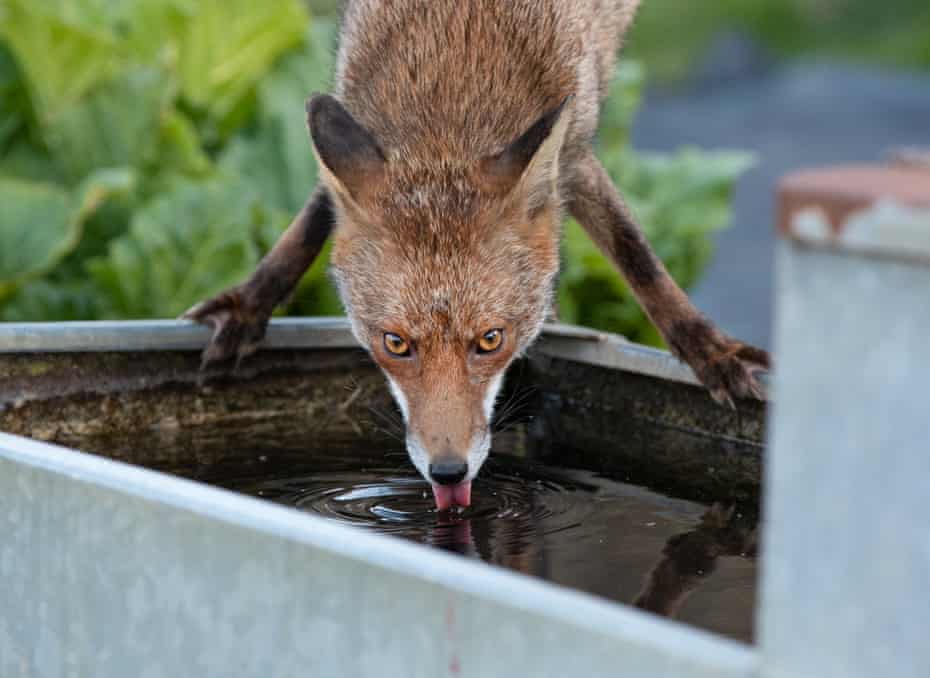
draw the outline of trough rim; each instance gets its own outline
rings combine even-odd
[[[177,351],[200,351],[210,339],[212,329],[183,320],[131,320],[127,321],[84,321],[17,323],[0,323],[0,354]],[[530,350],[531,354],[573,361],[698,386],[699,382],[691,369],[668,352],[631,342],[619,335],[566,324],[545,324],[538,340]],[[312,350],[361,348],[352,334],[349,321],[343,317],[276,318],[270,322],[262,346],[263,350],[303,349]]]

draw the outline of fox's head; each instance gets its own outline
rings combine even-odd
[[[438,508],[469,504],[471,483],[487,456],[491,443],[490,421],[506,367],[535,339],[550,308],[558,261],[560,209],[557,186],[560,150],[568,122],[568,99],[503,148],[465,162],[438,154],[427,159],[400,149],[386,148],[333,97],[317,94],[307,103],[308,120],[323,179],[336,205],[339,217],[331,258],[333,273],[356,338],[371,354],[385,374],[407,425],[406,445],[413,464],[432,485]]]

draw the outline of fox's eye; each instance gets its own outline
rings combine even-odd
[[[492,329],[481,336],[478,341],[477,353],[484,354],[491,353],[497,351],[503,343],[503,330],[499,329]]]
[[[385,333],[384,338],[384,346],[388,353],[396,357],[408,357],[411,353],[409,343],[404,339],[398,335],[391,333]]]

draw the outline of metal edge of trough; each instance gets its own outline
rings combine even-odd
[[[208,342],[211,329],[187,321],[167,320],[142,320],[138,321],[89,321],[50,323],[20,323],[0,324],[0,353],[35,352],[178,351],[199,350]],[[667,352],[630,342],[620,336],[570,325],[547,324],[532,350],[551,356],[688,384],[699,384],[691,369]],[[358,347],[347,320],[339,317],[273,319],[270,324],[263,345],[267,349],[325,349]]]
[[[626,675],[734,678],[758,675],[758,653],[754,648],[590,596],[414,544],[366,532],[249,497],[72,450],[0,433],[0,487],[5,500],[0,522],[6,536],[0,544],[0,578],[12,586],[0,624],[0,674],[58,675],[57,671],[28,673],[42,666],[97,671],[100,658],[79,628],[106,610],[105,624],[114,626],[104,654],[111,669],[143,661],[154,670],[181,672],[209,660],[211,670],[237,671],[265,647],[252,638],[267,639],[268,628],[284,629],[288,640],[274,657],[275,676],[302,675],[315,661],[320,669],[341,666],[341,676],[365,675],[377,665],[380,675],[504,676],[522,667],[535,676],[561,676],[587,669],[590,675],[612,675],[622,666]],[[178,638],[192,639],[200,655],[168,652]],[[509,643],[506,654],[481,652],[499,637]],[[339,600],[347,598],[314,616],[317,602]],[[141,627],[150,635],[143,644],[132,633]],[[146,591],[146,603],[131,599],[132,591]],[[120,563],[100,558],[109,546]],[[222,618],[232,608],[238,616],[235,625]],[[442,636],[457,634],[455,648]],[[273,599],[284,601],[280,618]],[[206,568],[211,558],[226,558]],[[75,590],[75,576],[84,583]]]

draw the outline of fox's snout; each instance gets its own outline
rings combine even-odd
[[[430,479],[437,484],[442,485],[454,485],[463,481],[468,473],[468,462],[454,458],[441,458],[436,461],[429,464],[428,469]]]
[[[436,369],[402,381],[387,373],[389,384],[404,417],[407,429],[406,444],[411,461],[423,477],[431,484],[438,509],[444,509],[454,505],[468,506],[471,499],[471,482],[478,473],[489,453],[491,436],[490,422],[501,379],[499,375],[478,383],[470,379],[464,369],[450,369],[446,360],[435,364]]]
[[[490,429],[488,417],[478,408],[469,411],[437,398],[433,403],[411,407],[407,414],[407,446],[411,459],[424,478],[434,485],[447,486],[470,482],[477,474],[487,455],[490,444]]]
[[[457,445],[451,445],[449,437],[443,437],[441,445],[426,447],[422,444],[423,439],[438,442],[439,436],[424,435],[415,422],[408,425],[407,445],[408,453],[415,466],[431,485],[436,505],[440,511],[456,506],[467,507],[471,502],[471,481],[476,476],[488,453],[490,445],[490,432],[487,424]],[[444,421],[455,423],[448,418],[439,421],[438,427]]]

